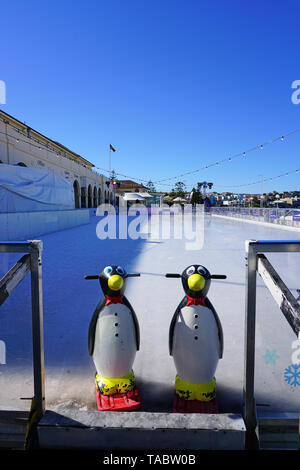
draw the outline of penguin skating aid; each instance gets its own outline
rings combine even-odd
[[[124,294],[128,277],[140,276],[140,274],[129,274],[120,266],[106,266],[99,276],[85,276],[85,279],[98,279],[104,295],[98,304],[92,317],[89,327],[88,342],[89,352],[93,359],[96,370],[95,378],[97,406],[99,411],[126,411],[138,409],[141,404],[132,368],[136,353],[139,349],[139,325],[135,312]]]
[[[191,265],[180,274],[167,273],[165,277],[181,278],[183,287],[186,294],[176,309],[171,322],[169,333],[169,352],[173,358],[177,373],[175,381],[175,394],[173,412],[192,413],[218,413],[215,373],[219,360],[223,354],[223,334],[220,320],[212,304],[206,296],[210,286],[211,279],[225,279],[226,275],[213,275],[202,265]]]

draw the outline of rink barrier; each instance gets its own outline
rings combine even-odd
[[[255,361],[255,338],[256,316],[256,274],[259,273],[267,287],[296,336],[299,336],[300,326],[300,307],[293,295],[284,283],[264,254],[265,253],[291,253],[300,252],[300,240],[281,240],[277,241],[259,240],[248,240],[246,243],[246,294],[245,317],[244,375],[243,396],[243,415],[247,430],[246,435],[246,448],[259,448],[259,438],[258,423],[254,393]],[[299,420],[299,414],[297,418]]]
[[[300,229],[300,209],[265,208],[234,207],[210,207],[210,213],[215,216],[255,223],[263,224],[267,226],[270,225],[277,228],[288,228],[294,230]]]
[[[36,240],[30,241],[6,241],[0,242],[0,253],[26,253],[6,274],[0,281],[0,298],[2,303],[6,300],[16,287],[25,277],[28,272],[30,272],[31,278],[31,298],[32,320],[33,369],[34,395],[31,399],[31,409],[28,414],[28,418],[26,434],[24,441],[24,446],[29,447],[36,437],[36,424],[43,415],[45,411],[44,361],[43,326],[42,278],[42,252],[43,246],[42,241]],[[0,416],[0,439],[5,441],[5,430],[9,429],[9,425],[16,424],[19,418],[19,413],[15,412],[2,410]],[[24,415],[21,423],[24,427]]]
[[[0,240],[8,240],[12,241],[17,240],[26,240],[50,233],[68,229],[78,226],[90,223],[90,209],[74,209],[72,210],[42,211],[28,212],[0,213]]]

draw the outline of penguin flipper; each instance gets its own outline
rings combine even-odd
[[[93,355],[95,339],[95,333],[98,317],[101,311],[104,307],[106,303],[106,298],[104,295],[100,301],[97,306],[94,312],[90,322],[88,334],[88,345],[89,353],[91,356]]]
[[[204,301],[206,305],[212,312],[214,316],[217,326],[220,345],[219,358],[221,359],[223,356],[224,342],[223,335],[223,331],[222,327],[221,322],[217,313],[212,304],[206,296]]]
[[[140,332],[138,320],[135,312],[133,308],[128,300],[124,295],[123,298],[123,303],[128,307],[131,312],[134,324],[135,331],[136,337],[136,347],[137,351],[139,351],[140,343]]]
[[[188,300],[186,296],[185,296],[179,304],[172,318],[169,330],[169,353],[172,357],[173,344],[174,330],[176,324],[177,318],[181,311],[181,309],[185,307],[187,303]]]

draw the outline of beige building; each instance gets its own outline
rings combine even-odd
[[[131,180],[118,180],[117,182],[117,186],[116,190],[118,195],[122,195],[123,193],[127,193],[131,192],[138,193],[148,192],[148,188],[138,183]]]
[[[115,191],[108,178],[93,170],[94,165],[83,157],[77,154],[59,143],[52,140],[6,113],[0,110],[0,163],[38,168],[55,170],[63,176],[72,180],[74,191],[74,202],[75,208],[81,208],[96,207],[103,202],[115,203]]]

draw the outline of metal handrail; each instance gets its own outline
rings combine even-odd
[[[31,409],[29,419],[29,426],[28,430],[30,431],[30,426],[34,426],[43,415],[45,411],[44,361],[43,317],[42,282],[42,258],[41,260],[43,246],[42,241],[36,240],[31,241],[10,241],[0,242],[0,253],[26,253],[9,271],[0,281],[0,304],[4,302],[14,289],[24,278],[29,271],[31,275],[31,295],[32,317],[32,333],[33,357],[34,395],[31,405]]]
[[[256,408],[254,394],[255,352],[256,299],[256,273],[258,272],[262,277],[265,283],[294,332],[298,337],[300,329],[300,307],[295,299],[276,272],[263,253],[283,253],[300,252],[300,240],[281,240],[277,241],[259,240],[247,240],[246,245],[246,297],[245,320],[245,341],[243,403],[244,407],[243,413],[247,431],[246,443],[246,447],[251,448],[259,447],[258,441]],[[278,301],[278,292],[280,293],[282,301]]]

